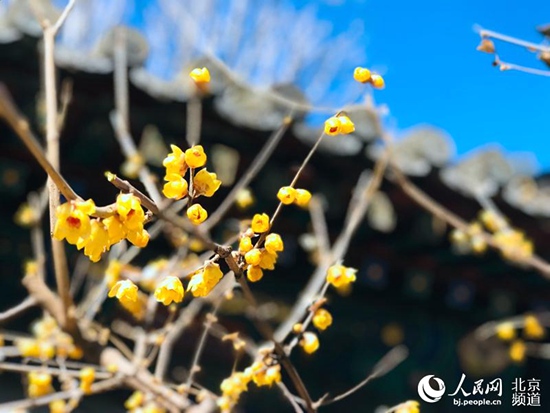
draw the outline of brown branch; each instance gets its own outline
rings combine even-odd
[[[28,310],[38,304],[37,299],[33,296],[29,296],[20,303],[13,307],[0,313],[0,324],[4,323]]]
[[[256,328],[264,338],[266,340],[271,341],[274,345],[274,353],[276,354],[281,365],[289,376],[296,390],[305,403],[307,412],[316,412],[313,402],[305,385],[296,369],[288,357],[282,345],[274,339],[273,331],[270,325],[262,319],[258,317],[253,317],[252,319]],[[258,308],[258,304],[244,277],[240,277],[238,281],[241,287],[245,297],[251,306],[256,309]]]
[[[116,175],[110,172],[106,172],[105,175],[108,181],[116,187],[122,191],[126,193],[130,193],[134,195],[140,199],[142,205],[144,206],[155,215],[159,215],[161,211],[153,200],[144,194],[127,181],[121,179]]]
[[[64,326],[66,325],[66,319],[64,310],[61,302],[58,296],[47,286],[42,278],[35,275],[28,275],[23,278],[22,283],[28,291],[30,296],[34,298],[39,305],[46,311],[57,321],[59,325]]]
[[[436,217],[446,222],[455,228],[466,232],[469,224],[464,220],[440,204],[413,184],[395,165],[391,165],[394,173],[396,182],[403,190],[409,196],[423,208]],[[546,278],[550,279],[550,263],[535,255],[519,262],[531,267],[539,272]],[[483,233],[481,235],[486,243],[493,248],[499,250],[499,246],[489,234]]]
[[[347,391],[339,395],[329,399],[324,396],[317,402],[314,404],[316,408],[321,406],[325,406],[341,400],[351,395],[373,380],[385,375],[396,367],[408,357],[408,349],[403,346],[398,346],[389,351],[374,367],[372,373],[359,383]]]
[[[4,83],[0,83],[0,115],[16,133],[37,161],[59,189],[59,190],[67,200],[77,200],[81,198],[79,197],[47,158],[44,150],[30,129],[29,123],[25,116],[18,110]]]
[[[282,124],[271,136],[250,165],[247,170],[235,185],[219,206],[205,223],[206,227],[208,230],[217,224],[232,205],[239,191],[245,188],[254,178],[266,163],[288,129],[292,122],[291,116],[284,119]]]
[[[101,365],[105,366],[116,365],[124,383],[130,387],[152,393],[157,396],[156,400],[171,411],[179,412],[189,406],[189,402],[179,394],[157,380],[154,375],[144,368],[137,368],[117,350],[112,348],[105,348],[101,355]]]

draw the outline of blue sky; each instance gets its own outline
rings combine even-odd
[[[550,78],[510,71],[502,72],[491,66],[492,56],[475,51],[480,37],[472,30],[475,24],[497,31],[538,43],[543,39],[535,30],[535,26],[550,22],[550,1],[463,0],[459,1],[443,0],[366,0],[348,2],[344,5],[325,8],[319,16],[332,20],[336,26],[342,28],[350,16],[361,16],[365,20],[367,64],[384,70],[387,87],[384,91],[376,92],[376,100],[389,106],[393,120],[399,129],[426,122],[444,129],[453,137],[460,155],[484,144],[497,142],[508,152],[534,153],[542,170],[550,171],[550,151],[547,146],[550,139],[549,104]],[[532,55],[519,48],[512,48],[496,43],[503,60],[543,67]]]
[[[550,1],[536,0],[417,0],[325,0],[321,1],[279,0],[284,3],[292,2],[298,8],[314,5],[320,6],[316,17],[333,22],[335,35],[347,31],[358,17],[364,24],[363,45],[367,58],[363,65],[379,70],[385,76],[387,87],[382,91],[375,91],[376,102],[387,104],[390,110],[389,124],[400,130],[422,123],[429,123],[446,130],[454,140],[459,155],[489,143],[497,143],[508,153],[521,153],[536,160],[543,171],[550,171],[550,151],[546,149],[550,134],[550,124],[547,120],[548,105],[546,97],[550,95],[550,78],[512,71],[502,72],[491,66],[492,56],[475,51],[479,38],[472,28],[476,25],[538,43],[543,39],[535,30],[536,26],[550,21]],[[543,68],[533,55],[520,48],[496,43],[502,59]],[[133,0],[134,10],[125,18],[126,23],[139,27],[143,25],[143,11],[158,0]],[[342,78],[351,79],[351,74],[346,73]],[[335,100],[325,104],[340,105]],[[334,97],[338,98],[338,90],[334,90]],[[357,60],[357,56],[350,56],[350,60]]]

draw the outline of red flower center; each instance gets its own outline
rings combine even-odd
[[[80,228],[81,223],[80,219],[72,216],[70,216],[66,219],[66,223],[71,227],[76,228]]]

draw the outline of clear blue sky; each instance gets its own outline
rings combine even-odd
[[[429,123],[446,130],[454,140],[459,155],[488,143],[497,143],[508,152],[520,152],[534,154],[542,170],[550,171],[550,151],[546,148],[550,137],[549,107],[550,78],[510,71],[502,72],[491,66],[492,56],[475,51],[480,38],[472,29],[477,24],[489,29],[539,43],[543,38],[535,31],[535,26],[550,22],[550,0],[417,0],[320,0],[314,1],[292,0],[279,0],[294,3],[298,8],[313,4],[319,5],[319,19],[333,21],[335,34],[346,31],[354,19],[363,19],[365,28],[364,43],[367,59],[365,65],[383,71],[387,85],[386,90],[376,92],[376,102],[387,104],[391,112],[391,122],[401,130],[420,123]],[[543,68],[533,55],[519,48],[504,47],[501,43],[496,43],[502,59]],[[129,23],[138,27],[143,24],[141,10],[158,0],[132,0],[135,8]]]
[[[346,25],[348,16],[362,16],[365,22],[367,37],[366,48],[369,65],[384,68],[387,87],[384,91],[376,92],[376,102],[388,104],[399,129],[426,122],[447,130],[454,140],[460,155],[486,143],[497,142],[507,151],[534,153],[542,170],[550,171],[550,128],[549,115],[550,77],[541,77],[518,72],[502,72],[491,66],[491,56],[475,51],[479,38],[472,30],[474,24],[538,43],[543,39],[535,30],[535,26],[550,22],[550,1],[473,0],[367,0],[363,1],[355,0],[341,6],[325,7],[321,15],[341,27]],[[501,59],[530,64],[540,68],[544,67],[532,55],[518,48],[501,47]]]

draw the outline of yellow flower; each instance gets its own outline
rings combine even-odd
[[[91,199],[84,202],[80,201],[73,201],[67,202],[59,206],[56,211],[57,220],[56,221],[53,233],[53,237],[58,240],[66,239],[68,243],[75,245],[78,241],[80,237],[86,238],[90,231],[90,215],[95,212],[95,203]]]
[[[39,343],[39,357],[44,360],[50,360],[54,358],[55,356],[55,347],[52,343],[44,341]]]
[[[67,411],[66,408],[66,404],[64,400],[56,400],[50,403],[49,404],[49,409],[50,413],[64,413]]]
[[[520,363],[521,362],[525,359],[526,353],[526,347],[525,343],[521,340],[518,339],[513,342],[512,343],[509,350],[509,355],[512,361],[516,363]]]
[[[239,250],[241,253],[245,253],[253,249],[253,245],[250,237],[246,236],[244,236],[240,239],[239,246]]]
[[[14,219],[15,223],[23,227],[29,227],[35,224],[38,220],[38,214],[32,209],[28,203],[22,203],[16,212]]]
[[[252,231],[255,233],[263,233],[268,231],[270,227],[269,218],[268,214],[263,213],[261,214],[255,214],[252,220],[251,227]]]
[[[197,168],[201,167],[205,165],[207,160],[207,157],[202,146],[200,145],[195,145],[185,151],[184,156],[185,161],[187,165],[191,168]]]
[[[280,365],[277,364],[269,367],[260,361],[255,361],[250,367],[246,368],[244,373],[246,377],[247,376],[251,377],[254,382],[258,387],[265,386],[270,386],[274,383],[277,383],[281,381]]]
[[[341,122],[339,118],[334,116],[326,120],[324,126],[324,131],[326,135],[333,136],[338,135],[340,132],[341,126]]]
[[[361,83],[365,83],[369,82],[371,78],[371,74],[370,70],[362,67],[356,67],[353,74],[354,80]]]
[[[187,290],[192,292],[193,296],[198,297],[203,297],[209,294],[212,289],[216,286],[223,276],[223,274],[218,264],[214,263],[208,263],[201,272],[194,275],[189,282]]]
[[[40,347],[38,341],[34,339],[30,338],[20,338],[15,341],[15,345],[19,352],[22,357],[36,357],[36,358],[40,356]]]
[[[296,194],[296,190],[292,187],[290,186],[286,186],[280,188],[277,194],[277,198],[281,201],[280,202],[286,205],[292,204],[294,202]]]
[[[208,215],[207,211],[199,204],[194,204],[188,208],[186,214],[187,212],[187,216],[193,224],[198,225],[203,222],[207,219]]]
[[[209,70],[205,67],[201,68],[196,68],[191,71],[189,75],[194,82],[200,84],[202,84],[209,83],[211,79],[210,76]]]
[[[148,299],[148,295],[139,291],[137,293],[137,297],[136,301],[128,301],[130,300],[119,301],[119,304],[127,311],[132,315],[132,317],[141,322],[144,319],[146,311]]]
[[[129,231],[127,234],[127,238],[133,245],[137,247],[142,248],[146,247],[149,241],[150,237],[150,234],[144,229],[139,230],[141,231]]]
[[[239,399],[241,393],[248,390],[248,383],[250,382],[251,378],[246,375],[242,372],[234,372],[231,376],[223,380],[220,386],[221,391],[225,397],[229,397],[231,400],[236,401]]]
[[[509,322],[503,322],[496,326],[496,334],[498,338],[504,341],[509,341],[515,338],[516,336],[516,332],[513,324]]]
[[[116,297],[122,303],[135,303],[138,298],[138,287],[132,281],[128,280],[123,280],[117,282],[110,290],[108,294],[109,297]]]
[[[332,315],[326,309],[320,308],[321,309],[317,309],[315,313],[312,321],[314,326],[321,331],[325,330],[327,328],[332,324],[333,320]]]
[[[162,192],[167,198],[179,200],[188,195],[188,184],[186,180],[182,176],[178,174],[166,175],[165,179],[169,181],[164,184]]]
[[[82,369],[81,370],[79,375],[80,379],[80,388],[84,393],[85,394],[90,394],[91,392],[91,384],[92,386],[94,379],[95,381],[95,370],[91,367],[86,367]]]
[[[179,147],[175,145],[171,145],[172,152],[167,155],[167,156],[163,161],[163,165],[166,169],[166,176],[178,175],[180,176],[184,176],[189,166],[185,163],[185,156],[183,151]]]
[[[160,302],[161,302],[166,306],[174,302],[178,303],[182,301],[184,296],[184,291],[183,286],[179,278],[172,276],[168,276],[159,284],[154,293],[155,299]]]
[[[310,192],[308,190],[304,189],[296,189],[295,196],[295,204],[299,206],[300,207],[305,208],[308,206],[312,196]]]
[[[526,338],[538,340],[544,338],[546,332],[544,328],[541,324],[539,320],[533,315],[526,315],[524,323],[524,335]]]
[[[136,409],[142,405],[144,401],[145,397],[142,391],[134,391],[130,397],[125,401],[124,406],[127,410],[132,410]]]
[[[41,373],[34,371],[28,372],[28,397],[35,398],[43,396],[53,392],[52,382],[52,378],[50,374],[45,373]]]
[[[349,134],[355,131],[355,126],[354,124],[348,116],[344,115],[343,115],[338,116],[338,117],[340,121],[340,133],[343,134]]]
[[[319,347],[319,340],[316,334],[311,332],[304,332],[299,344],[303,349],[306,353],[311,354],[315,352]]]
[[[131,231],[142,231],[145,219],[145,215],[142,207],[141,206],[141,200],[132,194],[126,194],[122,193],[117,196],[116,203],[117,212],[124,226]]]
[[[111,260],[108,265],[106,270],[105,271],[105,275],[108,287],[111,288],[119,279],[122,269],[122,264],[117,260]]]
[[[247,279],[251,282],[256,282],[260,280],[263,276],[263,272],[261,268],[259,266],[249,265],[247,271]]]
[[[379,89],[383,89],[385,86],[385,82],[382,76],[381,76],[377,74],[372,74],[371,76],[371,80],[370,82],[374,88]]]
[[[506,226],[506,221],[496,212],[492,210],[483,210],[479,215],[480,220],[485,226],[488,230],[492,232],[496,232],[505,228]]]
[[[195,176],[193,180],[193,185],[194,195],[197,196],[203,195],[207,197],[212,197],[219,188],[221,184],[221,181],[217,179],[217,174],[208,172],[206,168],[199,171]]]
[[[265,241],[264,246],[267,251],[272,254],[275,254],[284,250],[284,245],[282,240],[279,234],[274,233],[270,233],[266,238]]]
[[[221,397],[217,398],[216,403],[222,413],[227,413],[231,411],[232,405],[233,404],[230,398],[228,397]]]
[[[254,204],[255,200],[253,195],[250,189],[246,188],[238,191],[235,201],[238,207],[243,210]]]
[[[259,249],[255,248],[245,254],[245,260],[247,264],[257,266],[260,264],[261,260],[261,252]]]
[[[342,265],[333,265],[328,269],[327,274],[327,282],[338,288],[351,283],[356,280],[356,269],[346,267]]]
[[[395,413],[420,413],[419,402],[411,400],[401,404],[395,411]]]
[[[103,219],[103,223],[107,230],[109,239],[109,244],[113,245],[119,242],[125,238],[127,230],[126,229],[117,215],[113,215],[113,216]]]
[[[531,241],[527,240],[522,232],[515,230],[502,230],[504,231],[499,231],[494,234],[493,239],[499,248],[502,255],[505,258],[512,261],[522,261],[531,257],[534,251],[533,244]]]
[[[259,265],[262,269],[273,270],[278,257],[278,255],[270,252],[266,250],[263,250],[261,255],[261,259]]]
[[[91,228],[88,238],[80,238],[77,243],[77,247],[80,249],[84,246],[84,254],[89,257],[92,262],[98,262],[101,258],[102,253],[110,248],[110,242],[108,230],[100,220],[92,220],[90,224]]]

